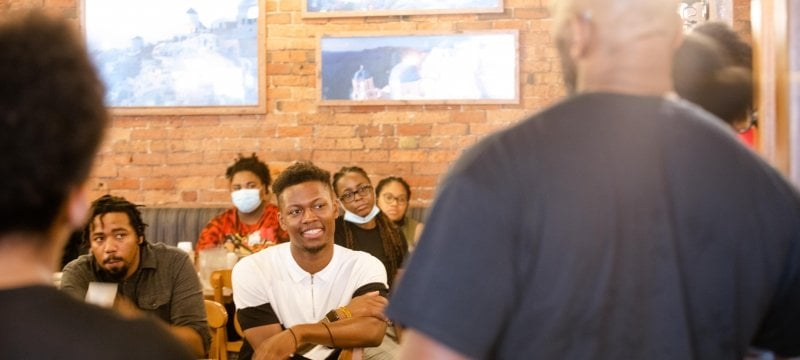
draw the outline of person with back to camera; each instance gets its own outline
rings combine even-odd
[[[333,188],[344,211],[344,215],[337,217],[335,239],[337,244],[348,248],[367,252],[376,257],[385,265],[391,290],[394,279],[408,252],[408,246],[405,238],[397,227],[376,205],[374,189],[366,172],[361,167],[343,167],[333,175]]]
[[[270,245],[287,241],[289,236],[280,228],[278,220],[278,208],[269,201],[269,188],[271,181],[269,167],[253,153],[250,157],[239,156],[235,163],[226,169],[225,177],[230,181],[231,198],[234,206],[212,219],[201,232],[196,247],[198,251],[226,244],[231,250],[235,247],[244,249],[246,253],[257,251]]]
[[[103,101],[104,90],[77,32],[67,20],[52,18],[38,10],[26,13],[5,13],[0,20],[0,139],[4,158],[0,163],[0,250],[0,335],[0,358],[9,359],[195,359],[189,350],[161,326],[149,319],[124,319],[114,312],[77,300],[53,287],[53,275],[69,235],[85,223],[88,208],[87,195],[87,178],[109,120]]]
[[[409,245],[410,252],[413,248],[422,231],[424,224],[408,216],[407,215],[411,193],[410,186],[402,177],[390,176],[379,181],[376,188],[377,198],[377,204],[381,211],[389,217],[398,227],[403,234]]]
[[[490,135],[463,154],[441,183],[426,222],[426,228],[387,307],[387,316],[405,327],[400,359],[519,359],[742,359],[750,345],[784,356],[800,356],[800,194],[784,177],[741,142],[711,114],[672,96],[672,56],[682,37],[677,0],[563,0],[552,2],[554,37],[570,96],[509,128]]]
[[[244,331],[246,341],[239,355],[240,359],[288,358],[303,359],[309,352],[309,344],[315,347],[310,351],[329,359],[338,357],[340,348],[378,346],[387,326],[383,314],[388,292],[385,269],[378,259],[366,253],[352,250],[333,244],[335,221],[339,211],[330,182],[330,173],[309,162],[299,162],[290,166],[280,174],[273,185],[280,211],[281,226],[289,233],[290,243],[276,245],[243,259],[234,267],[232,276],[234,301],[238,309],[237,316]]]
[[[200,281],[188,255],[180,249],[160,243],[149,243],[145,237],[145,227],[138,206],[121,197],[104,195],[92,202],[89,222],[84,226],[83,241],[89,244],[90,253],[82,255],[64,266],[60,289],[80,299],[86,298],[92,282],[115,283],[117,301],[113,307],[122,314],[134,316],[150,315],[161,320],[167,329],[193,349],[196,356],[204,356],[208,350],[211,337],[207,321]]]

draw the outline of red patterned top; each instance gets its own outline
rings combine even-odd
[[[258,250],[271,243],[279,243],[288,241],[288,234],[280,228],[278,217],[279,209],[273,204],[267,204],[261,217],[257,223],[253,224],[246,224],[239,221],[237,209],[235,207],[229,209],[212,219],[205,227],[202,231],[197,242],[196,249],[197,251],[218,246],[222,246],[228,236],[232,235],[242,240],[243,243],[254,250]]]

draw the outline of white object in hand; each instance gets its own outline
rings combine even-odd
[[[117,292],[118,285],[116,283],[90,282],[86,294],[85,301],[99,306],[109,308],[113,307]]]

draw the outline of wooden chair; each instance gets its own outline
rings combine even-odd
[[[343,349],[338,358],[338,360],[362,360],[363,358],[363,348],[349,348],[347,349]]]
[[[226,287],[232,293],[231,269],[222,269],[220,270],[216,270],[211,273],[210,280],[210,284],[214,291],[213,300],[221,304],[225,304],[226,300],[231,301],[230,295],[226,296],[225,291]],[[243,343],[243,340],[233,341],[227,341],[227,336],[226,338],[225,347],[227,351],[235,352],[239,352]],[[240,326],[237,318],[234,312],[233,317],[234,326],[240,337],[244,337],[243,332]]]
[[[227,360],[227,350],[224,346],[227,340],[227,336],[226,327],[228,319],[227,311],[225,309],[223,305],[215,301],[208,300],[204,300],[208,324],[211,330],[212,337],[210,346],[209,347],[208,355],[209,359]]]

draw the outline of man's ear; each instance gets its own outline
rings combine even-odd
[[[67,219],[71,228],[76,229],[82,228],[86,223],[89,210],[89,203],[87,199],[88,183],[85,183],[74,188],[69,194],[67,200]]]
[[[144,240],[144,236],[139,236],[138,239],[138,243],[139,245],[143,244]]]
[[[338,199],[334,199],[333,202],[333,212],[334,218],[338,218],[340,214],[340,208],[342,208],[343,204],[342,205]]]
[[[569,24],[572,37],[570,47],[570,56],[576,61],[588,55],[591,50],[595,40],[596,34],[591,12],[587,11],[574,15]]]
[[[278,216],[279,224],[282,230],[286,231],[287,230],[284,218],[282,213],[284,212],[281,210],[278,211]]]

